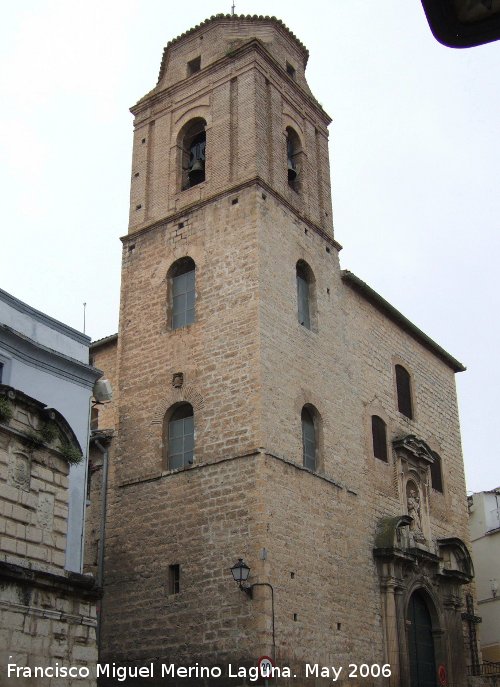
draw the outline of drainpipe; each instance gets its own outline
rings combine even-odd
[[[101,508],[99,538],[97,574],[97,585],[102,588],[103,584],[104,562],[104,548],[105,526],[106,517],[107,497],[108,467],[108,449],[101,444],[99,440],[94,439],[94,443],[101,453],[103,457],[103,471],[101,489]],[[98,649],[100,652],[100,634],[102,614],[102,598],[97,627],[97,641]]]

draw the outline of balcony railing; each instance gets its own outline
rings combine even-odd
[[[468,676],[500,676],[500,662],[487,662],[477,665],[479,666],[468,666],[467,670]]]

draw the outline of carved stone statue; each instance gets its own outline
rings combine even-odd
[[[422,528],[420,496],[417,488],[413,483],[409,482],[407,486],[407,505],[408,515],[413,518],[411,529],[417,535],[423,536]]]

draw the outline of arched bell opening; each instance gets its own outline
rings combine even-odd
[[[206,121],[201,118],[195,118],[186,124],[181,131],[179,137],[179,145],[181,149],[181,186],[182,190],[195,186],[205,181],[206,175]]]
[[[295,192],[300,192],[301,188],[302,156],[302,146],[298,135],[292,127],[286,127],[286,134],[287,160],[287,174],[288,184]]]

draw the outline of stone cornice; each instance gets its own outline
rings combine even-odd
[[[64,575],[59,575],[46,571],[38,570],[10,563],[4,561],[0,561],[0,579],[3,582],[8,582],[32,586],[47,590],[51,590],[68,594],[74,596],[79,596],[85,599],[99,599],[102,595],[102,590],[97,586],[93,577],[76,573],[69,572]]]
[[[228,61],[253,51],[258,52],[279,78],[286,80],[287,86],[301,95],[314,110],[327,127],[332,120],[313,96],[305,90],[295,81],[289,77],[284,69],[265,48],[259,39],[251,39],[227,55],[214,62],[190,77],[190,84],[212,75],[226,65]],[[129,110],[136,116],[148,108],[174,96],[178,91],[185,88],[186,78],[165,88],[161,89],[157,86],[144,96],[134,105]],[[233,74],[228,72],[227,79],[232,78]]]
[[[302,222],[320,236],[328,243],[337,250],[339,251],[343,248],[333,237],[326,233],[323,229],[313,222],[299,213],[286,199],[268,184],[262,178],[258,176],[231,187],[204,199],[194,202],[157,221],[145,225],[119,239],[125,244],[134,239],[145,234],[165,227],[168,223],[176,221],[200,208],[220,199],[252,186],[258,186],[271,195],[282,204]]]
[[[87,364],[37,342],[5,325],[0,324],[0,337],[4,348],[10,352],[13,356],[34,367],[47,370],[51,374],[68,379],[87,388],[92,388],[96,380],[102,376],[102,371]]]

